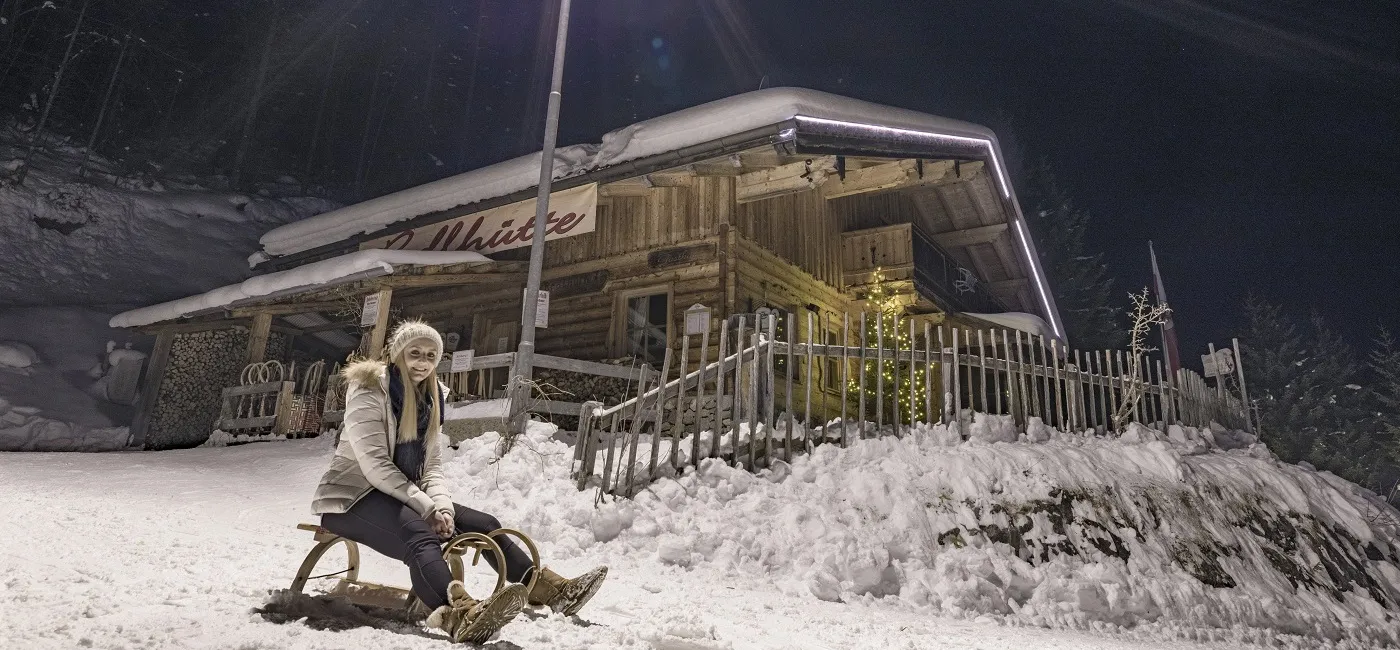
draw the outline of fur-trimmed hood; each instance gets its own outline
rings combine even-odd
[[[383,389],[387,366],[386,362],[369,359],[352,362],[341,370],[341,374],[347,385],[356,384],[367,387],[373,386]]]

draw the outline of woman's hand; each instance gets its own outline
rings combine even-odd
[[[428,521],[434,532],[444,539],[452,537],[455,532],[455,523],[453,515],[443,510],[435,510]]]

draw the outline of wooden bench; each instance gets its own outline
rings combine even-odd
[[[297,524],[297,529],[314,533],[315,545],[303,561],[291,586],[293,592],[302,593],[308,580],[341,576],[336,584],[328,593],[343,597],[358,605],[394,610],[402,609],[413,618],[425,617],[417,597],[408,589],[359,580],[360,558],[358,544],[315,524]],[[444,542],[442,552],[455,580],[462,580],[466,572],[461,556],[469,550],[474,552],[472,565],[476,567],[484,552],[489,551],[495,555],[499,569],[493,594],[506,586],[505,555],[493,537],[505,535],[518,538],[528,549],[535,568],[525,586],[531,591],[542,567],[537,547],[529,537],[517,530],[503,528],[492,531],[489,535],[478,533],[461,533]],[[336,544],[344,544],[347,555],[347,567],[339,571],[317,575],[310,575],[325,553]]]

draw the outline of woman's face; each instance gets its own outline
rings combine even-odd
[[[438,353],[434,347],[426,341],[412,343],[404,350],[405,364],[408,368],[410,381],[414,384],[421,383],[434,373],[439,360]]]

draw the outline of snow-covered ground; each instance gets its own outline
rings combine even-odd
[[[900,648],[1235,648],[1252,642],[1291,648],[1371,648],[1395,644],[1396,613],[1348,591],[1335,600],[1256,570],[1248,534],[1220,528],[1226,504],[1250,501],[1266,512],[1297,510],[1357,535],[1365,533],[1389,558],[1365,565],[1392,599],[1400,590],[1394,524],[1384,523],[1361,490],[1323,474],[1277,463],[1258,447],[1219,452],[1145,431],[1118,441],[1055,434],[1045,443],[956,443],[938,427],[904,440],[871,440],[843,451],[829,446],[778,470],[754,475],[713,462],[676,480],[663,479],[633,500],[596,499],[594,491],[578,492],[565,477],[572,449],[551,439],[552,427],[539,426],[506,459],[494,461],[491,433],[448,453],[445,470],[458,501],[493,513],[536,538],[550,563],[568,575],[604,562],[613,568],[608,583],[583,614],[587,627],[553,616],[509,624],[493,647],[534,649],[623,648],[668,650]],[[293,524],[309,520],[308,499],[330,455],[325,438],[176,451],[97,454],[0,454],[0,648],[441,648],[444,637],[359,628],[339,633],[268,622],[252,612],[272,589],[285,588],[312,540]],[[1057,488],[1125,495],[1160,491],[1163,510],[1150,531],[1115,530],[1132,553],[1126,561],[1110,553],[1059,555],[1031,563],[1009,546],[976,537],[977,507],[1040,500]],[[1218,561],[1239,586],[1211,588],[1163,558],[1163,541],[1204,531],[1240,550]],[[363,579],[406,585],[403,565],[367,551]],[[1035,527],[1024,539],[1055,543],[1050,523],[1034,514]],[[1093,519],[1094,508],[1076,503],[1072,520]],[[1070,524],[1065,542],[1078,542],[1088,528]],[[942,533],[962,527],[960,544]],[[322,566],[336,571],[334,552]]]

